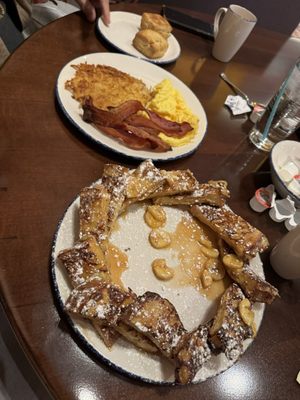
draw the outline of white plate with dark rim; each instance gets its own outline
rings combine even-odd
[[[97,21],[97,30],[111,45],[121,52],[156,64],[167,64],[175,61],[180,55],[181,51],[180,46],[176,38],[171,33],[167,40],[169,45],[167,50],[163,57],[156,59],[148,58],[137,50],[132,44],[134,38],[139,29],[141,21],[141,16],[137,14],[127,12],[115,11],[110,13],[110,17],[111,21],[109,26],[106,26],[100,17]]]
[[[158,293],[163,297],[168,299],[175,307],[186,329],[191,330],[209,320],[214,316],[217,306],[217,300],[210,300],[201,294],[193,286],[175,286],[167,282],[158,281],[154,276],[151,270],[151,263],[154,258],[165,258],[171,267],[176,265],[178,255],[168,249],[154,250],[149,244],[148,237],[150,229],[145,223],[143,217],[145,209],[143,204],[131,206],[126,214],[118,219],[118,227],[111,235],[110,242],[128,256],[128,268],[122,275],[122,281],[126,287],[130,287],[138,296],[148,290]],[[87,349],[99,360],[107,364],[118,371],[134,378],[150,383],[170,385],[174,383],[174,366],[167,360],[162,357],[146,353],[120,338],[113,346],[111,350],[107,348],[88,322],[64,313],[66,319],[83,345]],[[73,246],[78,234],[78,216],[79,198],[78,196],[68,208],[58,226],[52,249],[51,273],[55,296],[62,310],[65,302],[71,291],[68,277],[63,267],[57,259],[59,251]],[[198,372],[195,377],[193,383],[199,383],[228,369],[234,362],[228,360],[223,353],[211,357]],[[186,210],[174,207],[164,207],[167,214],[167,225],[163,228],[170,232],[174,232],[179,221],[185,216],[189,215]],[[254,303],[255,321],[258,329],[261,323],[264,311],[264,305],[260,303]],[[252,269],[260,276],[264,278],[263,266],[258,256],[251,261]],[[244,342],[244,352],[251,343],[253,339],[249,339]]]
[[[56,94],[60,107],[66,116],[79,130],[83,134],[88,137],[96,143],[117,153],[122,155],[140,160],[151,159],[154,161],[169,161],[185,157],[195,152],[202,141],[205,135],[207,127],[207,121],[206,114],[200,102],[193,92],[181,81],[173,75],[158,66],[130,56],[112,53],[93,53],[76,58],[65,65],[59,74],[56,87]],[[187,144],[179,147],[175,147],[170,151],[159,153],[148,151],[134,150],[127,147],[113,138],[106,135],[92,125],[82,120],[82,109],[79,103],[72,96],[71,92],[65,89],[65,82],[75,76],[75,70],[71,66],[81,63],[109,65],[144,81],[147,87],[151,88],[164,79],[170,80],[172,84],[182,95],[186,103],[194,114],[199,118],[198,132],[192,140]]]

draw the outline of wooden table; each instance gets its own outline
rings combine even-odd
[[[60,317],[54,304],[49,275],[49,259],[54,232],[65,209],[81,189],[100,177],[104,163],[110,161],[132,166],[137,164],[97,148],[85,139],[63,118],[55,101],[54,89],[57,77],[62,67],[71,60],[83,54],[112,50],[96,38],[93,24],[86,23],[80,14],[74,14],[48,25],[28,39],[11,57],[0,71],[1,159],[0,194],[1,202],[0,245],[1,257],[1,299],[16,334],[38,373],[55,398],[66,399],[168,399],[299,399],[300,389],[294,378],[300,369],[300,282],[282,280],[272,270],[268,262],[268,253],[264,257],[266,278],[280,289],[281,298],[266,308],[264,319],[257,338],[237,364],[224,373],[201,384],[184,387],[162,387],[141,383],[121,375],[97,361],[76,343],[67,324]],[[252,123],[245,117],[232,117],[223,104],[231,89],[219,79],[219,73],[223,71],[254,99],[264,103],[269,100],[299,54],[300,44],[278,34],[256,28],[232,62],[225,64],[217,61],[211,57],[212,42],[181,30],[173,30],[183,50],[177,62],[164,67],[188,85],[202,102],[208,116],[208,131],[202,145],[192,156],[166,164],[166,168],[190,168],[201,182],[211,178],[223,178],[228,180],[232,195],[230,202],[233,209],[267,234],[272,247],[285,232],[284,226],[271,221],[267,214],[257,214],[249,208],[248,202],[257,187],[270,182],[267,155],[253,148],[246,138]],[[158,12],[159,8],[152,5],[121,4],[112,6],[113,10],[129,11],[141,14],[144,10]]]

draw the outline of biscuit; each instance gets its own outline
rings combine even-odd
[[[153,30],[149,29],[145,29],[138,31],[133,40],[133,46],[144,55],[149,58],[154,59],[163,57],[166,52],[168,48],[168,43],[166,39],[159,33]]]
[[[142,14],[141,25],[141,30],[146,29],[150,29],[155,31],[161,34],[164,38],[168,38],[172,30],[172,26],[169,23],[164,17],[159,14],[153,13],[144,13]]]

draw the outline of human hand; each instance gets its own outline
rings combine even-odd
[[[97,15],[96,14],[96,9],[101,9],[102,13],[101,17],[105,25],[108,26],[110,22],[110,13],[109,0],[76,0],[76,1],[85,15],[88,21],[93,22],[95,21]]]

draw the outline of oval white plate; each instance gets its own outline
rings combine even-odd
[[[214,316],[217,306],[217,301],[208,300],[192,287],[185,286],[177,288],[171,287],[155,278],[150,267],[152,259],[163,256],[171,266],[176,264],[176,254],[172,253],[167,249],[156,250],[149,245],[148,236],[151,229],[143,222],[144,206],[138,205],[132,205],[125,217],[118,219],[118,230],[112,233],[110,241],[128,255],[128,269],[123,273],[122,278],[124,285],[130,288],[139,295],[148,290],[158,293],[173,303],[186,329],[191,330],[201,323],[205,323]],[[99,359],[121,372],[133,377],[147,382],[163,384],[172,384],[174,380],[174,366],[165,358],[145,353],[122,339],[119,339],[109,351],[88,322],[65,314],[67,320],[84,345]],[[62,309],[71,289],[65,270],[57,260],[59,251],[73,246],[78,234],[78,216],[79,198],[77,198],[67,210],[58,227],[52,250],[52,266],[51,274],[55,294]],[[233,365],[222,353],[217,356],[213,355],[198,372],[193,382],[198,383],[216,375]],[[165,207],[168,222],[164,229],[172,233],[186,211],[173,207]],[[264,305],[257,302],[254,306],[256,324],[259,329],[263,317]],[[252,269],[262,277],[264,276],[261,260],[257,257],[251,261]],[[253,340],[249,339],[244,342],[244,352]]]
[[[181,81],[173,75],[158,66],[130,56],[120,54],[108,53],[94,53],[79,57],[71,61],[63,67],[58,77],[56,89],[56,95],[61,108],[64,113],[71,122],[85,135],[86,135],[95,142],[117,153],[140,160],[151,159],[155,161],[168,161],[184,157],[190,155],[197,149],[204,137],[207,127],[207,120],[205,112],[200,102],[193,92]],[[104,134],[93,126],[82,119],[82,109],[79,103],[72,97],[71,92],[65,89],[65,82],[75,76],[75,71],[72,65],[86,62],[89,64],[99,64],[112,66],[139,79],[143,80],[147,87],[151,88],[164,79],[169,79],[175,88],[179,90],[188,105],[193,113],[199,117],[199,123],[198,132],[191,142],[183,146],[173,148],[173,150],[161,153],[147,151],[133,150],[120,143],[116,140]]]
[[[173,62],[179,57],[181,51],[180,46],[176,38],[171,34],[168,39],[167,38],[169,46],[164,56],[157,59],[149,59],[133,47],[132,42],[139,29],[141,21],[141,16],[133,13],[116,11],[110,13],[111,22],[108,28],[104,23],[101,18],[99,18],[96,25],[99,33],[113,46],[120,51],[126,54],[158,64],[165,64]]]

